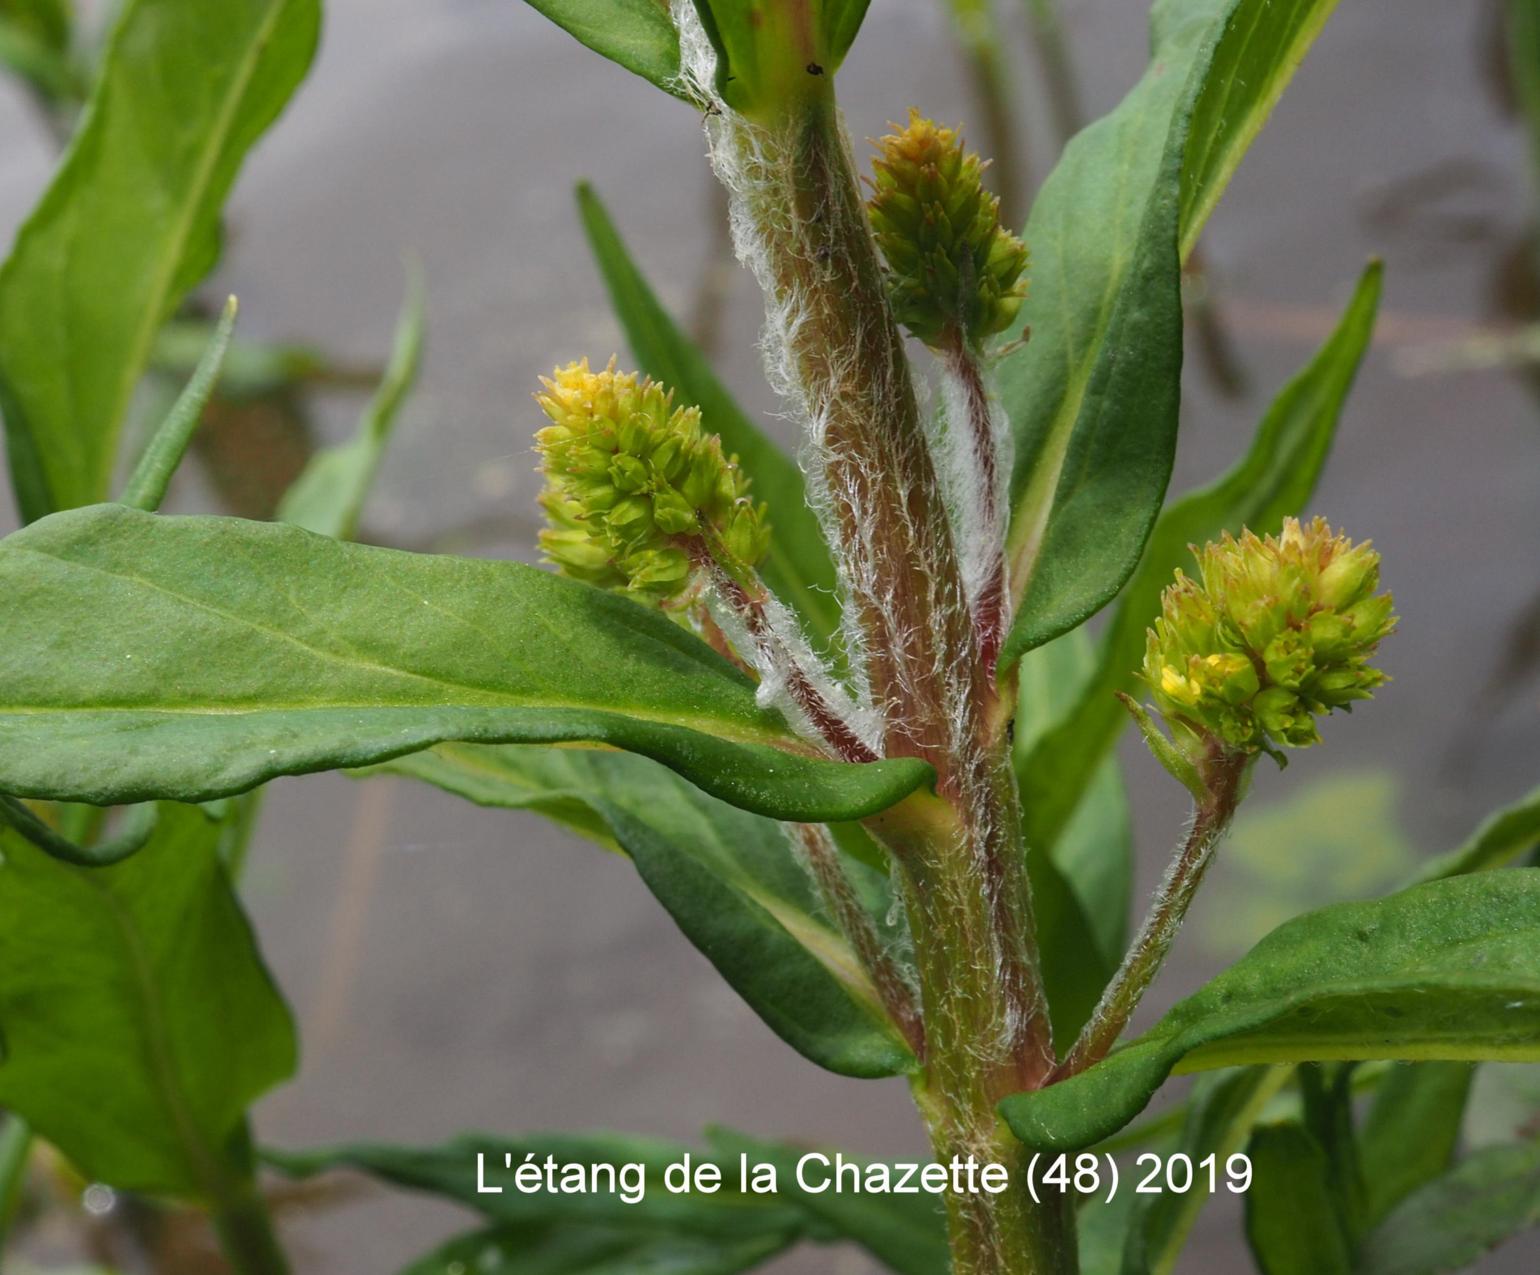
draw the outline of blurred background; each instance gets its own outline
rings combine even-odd
[[[1245,816],[1151,1000],[1165,1007],[1294,911],[1393,885],[1418,858],[1455,846],[1484,813],[1540,779],[1540,355],[1534,246],[1537,145],[1517,118],[1495,2],[1349,0],[1331,21],[1234,181],[1204,237],[1174,493],[1209,480],[1240,456],[1267,401],[1326,336],[1368,256],[1386,260],[1386,295],[1378,329],[1313,509],[1377,544],[1404,623],[1383,656],[1397,683],[1280,775],[1264,767]],[[324,48],[308,84],[247,165],[230,207],[230,246],[204,296],[240,295],[244,336],[297,345],[286,375],[223,403],[174,493],[174,507],[262,514],[314,444],[344,438],[390,342],[409,252],[427,272],[429,356],[365,518],[365,540],[534,560],[534,379],[560,360],[625,352],[574,218],[573,183],[591,179],[666,302],[704,334],[729,385],[785,438],[757,363],[760,301],[747,275],[723,261],[720,216],[693,111],[585,50],[517,0],[329,0]],[[272,784],[244,886],[268,958],[301,1020],[302,1073],[258,1109],[259,1135],[278,1147],[363,1139],[425,1144],[464,1130],[616,1129],[690,1140],[713,1121],[765,1135],[817,1138],[872,1156],[915,1158],[927,1150],[903,1083],[843,1080],[808,1066],[759,1023],[686,942],[625,863],[531,816],[478,810],[428,787],[326,776]],[[1024,2],[1001,0],[1007,121],[1018,138],[1012,184],[1030,191],[1051,166],[1065,109],[1102,114],[1137,80],[1146,59],[1146,12],[1128,0],[1060,0],[1064,59],[1044,59]],[[876,136],[914,104],[988,147],[981,105],[943,0],[876,0],[839,83],[854,138]],[[464,1224],[451,1208],[359,1186],[284,1213],[298,1270],[352,1275],[389,1271]],[[6,242],[49,178],[57,146],[20,89],[0,80],[0,242]],[[1186,811],[1178,791],[1130,740],[1123,754],[1135,809],[1142,898],[1158,876]],[[1247,1270],[1236,1207],[1207,1208],[1180,1271]],[[853,1250],[802,1250],[771,1269],[858,1275],[873,1268]],[[1478,1118],[1500,1123],[1530,1072],[1487,1068]],[[1531,1236],[1487,1259],[1488,1272],[1540,1270],[1540,1242]],[[43,1234],[39,1253],[68,1253],[71,1240]]]

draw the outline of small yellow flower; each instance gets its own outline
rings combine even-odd
[[[751,501],[748,481],[733,458],[725,457],[718,437],[703,432],[699,408],[673,406],[672,393],[650,379],[617,370],[613,357],[602,371],[593,372],[586,359],[556,369],[535,398],[551,423],[534,435],[547,485],[540,498],[549,524],[539,535],[546,558],[565,573],[605,588],[623,589],[665,602],[688,588],[694,571],[693,549],[730,559],[730,566],[748,569],[767,552],[769,531],[763,506]]]
[[[1315,718],[1368,697],[1387,677],[1368,663],[1378,644],[1396,625],[1389,594],[1378,594],[1379,558],[1368,543],[1355,545],[1319,520],[1304,525],[1291,517],[1278,536],[1259,537],[1248,531],[1207,546],[1198,555],[1200,579],[1196,582],[1180,572],[1162,597],[1162,614],[1148,635],[1142,676],[1178,741],[1199,750],[1215,740],[1226,750],[1248,754],[1278,746],[1303,747],[1320,741]]]

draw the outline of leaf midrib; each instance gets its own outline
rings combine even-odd
[[[133,919],[118,896],[86,870],[80,874],[87,887],[100,898],[119,933],[131,973],[131,985],[144,1010],[140,1018],[147,1070],[171,1121],[178,1142],[196,1179],[203,1183],[211,1200],[227,1193],[230,1183],[216,1153],[200,1134],[197,1122],[182,1095],[167,1023],[156,990],[153,968]]]
[[[0,706],[0,712],[177,712],[209,714],[318,709],[445,708],[520,708],[602,712],[665,724],[710,726],[714,730],[733,728],[731,737],[783,746],[792,739],[784,733],[756,726],[748,715],[660,714],[656,710],[629,705],[616,707],[531,695],[518,696],[488,685],[458,681],[353,656],[310,644],[294,633],[265,625],[248,616],[227,610],[145,577],[73,559],[28,545],[12,546],[12,552],[33,555],[73,569],[101,575],[143,588],[298,649],[316,659],[348,669],[370,671],[398,681],[418,682],[451,691],[468,692],[496,701],[489,704],[393,704],[369,701],[359,704],[335,702],[294,704],[278,701],[258,707],[247,704],[228,709],[215,706],[62,705]],[[548,624],[536,611],[532,618]]]

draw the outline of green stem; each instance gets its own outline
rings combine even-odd
[[[11,1113],[0,1130],[0,1254],[4,1251],[7,1231],[19,1205],[32,1143],[31,1127],[20,1117]]]
[[[1124,960],[1068,1056],[1056,1071],[1054,1079],[1070,1077],[1101,1060],[1110,1052],[1160,968],[1176,936],[1217,845],[1227,831],[1235,811],[1251,759],[1243,754],[1215,753],[1201,768],[1208,787],[1208,795],[1196,805],[1191,827],[1155,897],[1154,902]]]
[[[290,1267],[273,1228],[267,1207],[254,1180],[248,1178],[226,1192],[211,1206],[211,1218],[220,1239],[222,1251],[236,1275],[289,1275]]]

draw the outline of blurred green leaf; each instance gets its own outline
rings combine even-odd
[[[521,1225],[491,1226],[454,1239],[402,1269],[401,1275],[576,1275],[731,1275],[757,1267],[796,1241],[796,1233],[755,1235],[739,1239],[703,1238],[689,1233],[637,1232],[622,1228]]]
[[[1244,806],[1206,883],[1191,920],[1207,948],[1232,960],[1262,936],[1301,912],[1346,898],[1365,898],[1387,893],[1401,884],[1418,855],[1399,819],[1404,796],[1400,779],[1391,772],[1347,770],[1316,779],[1276,801]]]
[[[110,804],[163,796],[199,802],[245,790],[278,775],[371,764],[443,741],[605,743],[661,759],[716,796],[779,819],[865,818],[928,781],[929,767],[910,759],[851,765],[820,759],[773,712],[757,707],[749,679],[658,611],[521,564],[402,553],[339,543],[289,526],[216,518],[166,518],[107,504],[54,516],[0,541],[0,587],[12,602],[0,614],[0,789],[17,795]]]
[[[54,49],[63,50],[69,46],[73,21],[68,0],[0,0],[0,18],[33,35]]]
[[[704,428],[721,436],[726,452],[737,455],[753,484],[753,496],[767,504],[773,533],[770,551],[760,570],[773,591],[800,615],[812,636],[826,641],[837,632],[840,614],[835,573],[818,519],[808,505],[802,473],[795,464],[740,408],[699,351],[672,320],[633,261],[599,197],[586,185],[578,186],[577,199],[589,242],[631,349],[642,371],[674,390],[681,401],[701,407]]]
[[[1512,805],[1495,812],[1482,822],[1461,847],[1426,864],[1414,876],[1413,883],[1433,880],[1503,867],[1540,845],[1540,788],[1536,788]]]
[[[1120,766],[1115,757],[1107,756],[1100,761],[1062,836],[1047,842],[1027,833],[1028,854],[1047,853],[1073,889],[1095,940],[1107,976],[1120,963],[1127,941],[1133,864],[1132,827]],[[1089,636],[1077,629],[1027,653],[1018,666],[1019,689],[1013,753],[1019,788],[1024,796],[1038,789],[1028,769],[1040,755],[1039,743],[1076,700],[1096,664]],[[1032,822],[1032,809],[1024,808],[1024,819]]]
[[[1303,1126],[1294,1122],[1262,1126],[1253,1133],[1247,1152],[1253,1166],[1253,1182],[1245,1197],[1247,1239],[1261,1275],[1352,1275],[1354,1267],[1348,1244],[1337,1218],[1329,1185],[1327,1155],[1318,1142]]]
[[[767,1163],[776,1166],[780,1198],[796,1204],[827,1225],[834,1236],[857,1242],[882,1264],[899,1275],[936,1275],[949,1269],[945,1214],[936,1197],[922,1194],[807,1192],[797,1184],[796,1163],[811,1148],[780,1143],[767,1143],[730,1130],[716,1129],[707,1134],[712,1147],[735,1163],[739,1155],[747,1155],[751,1163]],[[856,1159],[846,1155],[847,1163]]]
[[[1445,1174],[1407,1197],[1366,1240],[1356,1275],[1437,1275],[1464,1270],[1480,1256],[1512,1236],[1540,1225],[1540,1142],[1494,1146],[1476,1151]]]
[[[531,6],[579,40],[584,45],[672,95],[689,100],[679,79],[680,65],[679,37],[671,20],[667,0],[525,0]]]
[[[204,352],[185,387],[158,428],[152,434],[119,499],[121,503],[140,510],[153,511],[158,509],[193,437],[219,376],[233,334],[238,308],[236,298],[231,296]]]
[[[1359,1155],[1367,1197],[1367,1216],[1370,1226],[1379,1223],[1403,1198],[1449,1169],[1457,1149],[1475,1068],[1466,1062],[1428,1062],[1395,1065],[1382,1081],[1367,1112],[1359,1139]]]
[[[1140,1112],[1168,1075],[1242,1064],[1357,1059],[1540,1061],[1540,869],[1519,869],[1430,883],[1372,902],[1339,904],[1296,918],[1275,930],[1238,962],[1166,1014],[1154,1027],[1083,1073],[1044,1089],[1007,1098],[1000,1107],[1012,1130],[1031,1147],[1076,1150],[1111,1134]]]
[[[198,0],[130,0],[117,24],[82,127],[47,192],[18,234],[11,256],[0,269],[0,409],[4,412],[12,476],[24,520],[104,499],[112,482],[122,422],[160,326],[189,288],[206,274],[219,254],[219,210],[248,149],[279,113],[310,65],[320,27],[317,0],[225,0],[215,7]]]
[[[1163,499],[1175,449],[1182,351],[1181,246],[1190,241],[1298,61],[1330,6],[1295,0],[1161,0],[1153,9],[1150,69],[1117,109],[1073,138],[1040,192],[1024,233],[1033,254],[1032,287],[1021,316],[1033,339],[1001,365],[1001,396],[1011,419],[1017,449],[1008,550],[1014,586],[1024,595],[1002,656],[1005,663],[1082,622],[1113,597],[1136,567]]]
[[[364,413],[354,437],[344,444],[317,452],[283,498],[278,511],[278,519],[323,535],[346,540],[355,539],[364,504],[374,483],[399,410],[416,381],[422,355],[425,299],[420,271],[413,269],[409,275],[407,294],[396,328],[392,355],[375,394]]]
[[[151,841],[131,859],[107,868],[65,866],[8,829],[0,829],[0,1103],[19,1113],[88,1177],[125,1189],[219,1201],[251,1172],[243,1118],[248,1103],[294,1071],[296,1048],[292,1020],[258,953],[254,939],[215,849],[220,827],[197,808],[166,804]]]
[[[75,93],[76,77],[65,51],[49,42],[45,37],[6,12],[5,6],[0,5],[0,66],[23,82],[45,103],[51,104],[69,99]]]
[[[804,1233],[807,1222],[801,1210],[776,1196],[741,1192],[736,1162],[686,1145],[633,1135],[548,1133],[509,1138],[470,1133],[431,1147],[355,1144],[300,1151],[264,1150],[264,1160],[291,1177],[304,1178],[335,1169],[358,1170],[386,1183],[460,1204],[501,1225],[606,1228],[671,1237],[683,1234],[729,1241]],[[609,1189],[608,1170],[599,1168],[600,1191],[515,1191],[510,1178],[527,1159],[543,1166],[549,1156],[560,1166],[614,1166],[617,1184],[623,1165],[641,1165],[643,1199],[627,1204],[619,1191]],[[721,1173],[721,1188],[714,1193],[668,1191],[664,1179],[665,1171],[688,1155],[693,1168],[712,1163]],[[505,1185],[502,1192],[478,1191],[478,1169],[487,1185]]]
[[[1195,1166],[1211,1155],[1215,1157],[1219,1173],[1223,1176],[1229,1156],[1243,1149],[1259,1114],[1289,1076],[1291,1068],[1254,1066],[1200,1076],[1193,1086],[1179,1140],[1163,1155],[1185,1154]],[[1162,1189],[1154,1194],[1135,1194],[1120,1263],[1120,1275],[1169,1275],[1200,1211],[1211,1197],[1203,1187],[1181,1192]]]
[[[1381,292],[1381,267],[1373,263],[1365,272],[1335,331],[1305,368],[1294,377],[1269,407],[1244,458],[1217,482],[1175,501],[1161,514],[1096,653],[1094,672],[1080,679],[1078,692],[1040,735],[1020,766],[1024,810],[1030,843],[1055,846],[1128,719],[1114,693],[1136,693],[1146,631],[1159,612],[1161,595],[1178,567],[1192,567],[1189,549],[1248,526],[1259,533],[1276,532],[1285,516],[1301,512],[1312,493],[1331,447],[1343,405],[1369,342]]]
[[[875,992],[843,937],[828,923],[806,873],[794,857],[784,829],[771,820],[742,812],[708,797],[646,758],[523,746],[446,745],[389,762],[383,770],[413,776],[487,805],[535,810],[630,856],[643,880],[687,936],[774,1032],[811,1061],[841,1074],[882,1077],[913,1069],[915,1059],[884,1017]],[[845,869],[861,888],[875,925],[881,925],[890,902],[885,878],[853,861]]]
[[[1233,11],[1208,70],[1203,87],[1193,108],[1182,175],[1181,220],[1181,254],[1185,260],[1238,165],[1337,4],[1337,0],[1270,0],[1266,3],[1239,6]]]

